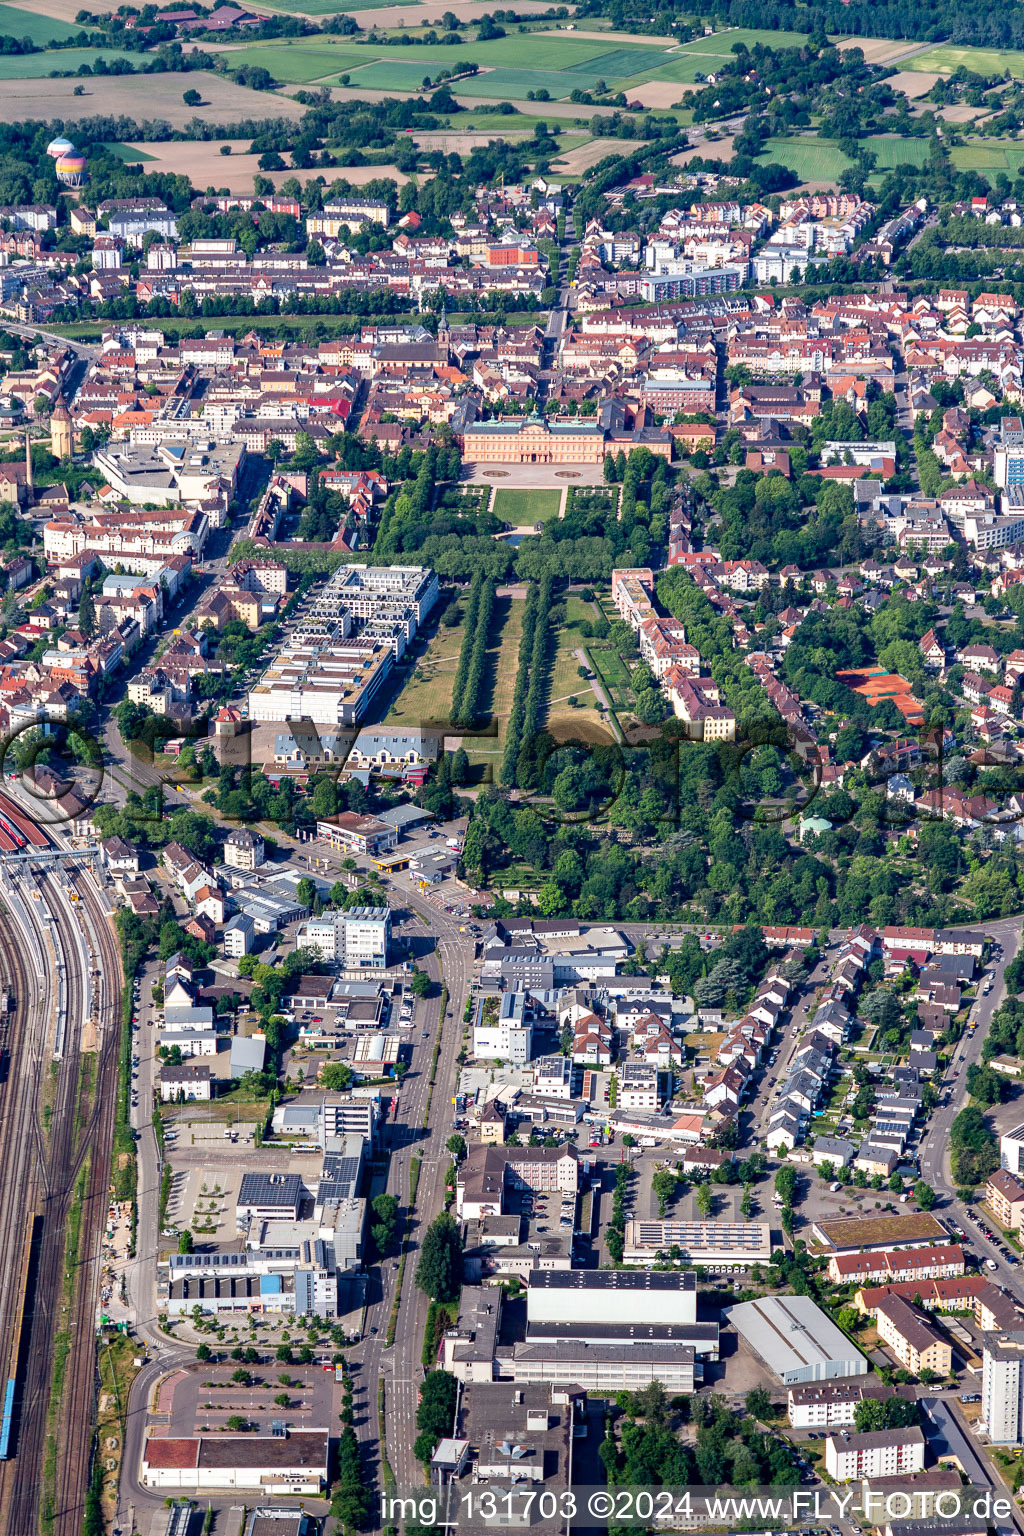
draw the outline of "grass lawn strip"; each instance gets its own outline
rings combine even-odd
[[[495,493],[492,510],[495,516],[515,526],[524,526],[538,522],[543,522],[558,516],[562,492],[558,489],[520,489],[499,487]]]

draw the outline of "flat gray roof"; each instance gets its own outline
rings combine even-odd
[[[868,1373],[868,1362],[856,1347],[808,1296],[787,1296],[765,1297],[728,1308],[724,1315],[750,1347],[785,1384]]]

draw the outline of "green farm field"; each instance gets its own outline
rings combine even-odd
[[[499,487],[495,493],[492,504],[492,510],[495,516],[515,526],[523,526],[557,517],[559,511],[562,492],[558,489],[520,489]]]
[[[1012,176],[1017,175],[1024,160],[1024,145],[1017,142],[992,139],[961,144],[952,146],[950,152],[954,166],[959,170],[973,170],[998,173],[1002,171]]]
[[[839,150],[838,145],[832,142],[810,138],[784,138],[766,140],[766,153],[760,158],[764,161],[784,166],[792,170],[803,182],[834,182],[852,162]]]
[[[76,73],[82,64],[94,66],[98,58],[103,58],[108,64],[118,60],[125,60],[137,64],[142,56],[129,54],[115,50],[80,48],[72,48],[26,55],[0,55],[0,79],[12,80],[45,78],[53,71]]]
[[[158,157],[130,145],[122,143],[108,143],[103,146],[108,153],[121,159],[128,164],[133,164],[145,162],[154,162]]]
[[[902,165],[924,166],[928,158],[928,145],[926,139],[898,138],[876,136],[866,139],[866,146],[876,155],[876,168],[880,171],[887,171]]]
[[[688,85],[696,83],[698,74],[705,75],[709,72],[714,72],[716,61],[707,55],[693,52],[675,51],[665,61],[649,66],[640,77],[636,77],[631,83],[637,84],[655,80]]]
[[[718,32],[706,37],[693,40],[682,45],[684,52],[730,56],[733,44],[742,43],[752,49],[757,43],[774,48],[781,48],[802,46],[807,40],[807,34],[788,31],[736,28]]]
[[[523,98],[528,90],[546,89],[554,100],[568,96],[572,89],[583,87],[580,77],[568,73],[540,70],[494,68],[453,82],[453,89],[461,96],[496,98]],[[436,67],[428,63],[387,58],[355,71],[350,68],[352,89],[367,88],[377,90],[418,91],[424,79],[436,73]]]
[[[939,45],[923,53],[913,56],[912,65],[913,71],[950,73],[962,66],[971,71],[982,75],[1001,74],[1007,71],[1016,78],[1024,78],[1024,51],[966,47],[947,45]]]
[[[450,48],[434,45],[383,48],[378,44],[322,42],[276,42],[224,49],[231,67],[254,65],[265,67],[276,79],[296,85],[334,78],[343,73],[353,75],[353,85],[380,90],[419,91],[424,78],[469,62],[480,66],[481,74],[456,82],[460,94],[485,96],[524,95],[527,90],[545,88],[555,100],[567,96],[573,89],[590,87],[603,79],[610,85],[644,73],[659,72],[660,60],[672,58],[672,51],[657,47],[612,47],[614,33],[604,40],[536,39],[530,34],[517,34],[485,43],[466,43]]]
[[[230,68],[235,69],[244,66],[259,66],[267,69],[275,79],[290,83],[307,83],[359,67],[367,54],[354,48],[325,40],[322,44],[307,46],[276,41],[267,45],[253,45],[227,51]]]
[[[77,35],[82,30],[65,22],[24,10],[4,3],[0,8],[0,35],[15,37],[20,40],[27,38],[38,47],[46,47],[55,42],[62,42]]]
[[[339,0],[261,0],[268,8],[287,13],[299,13],[310,16],[319,16],[337,14],[353,8],[344,4]],[[385,8],[393,5],[395,0],[360,0],[359,11]],[[418,6],[422,0],[403,0],[406,6]]]

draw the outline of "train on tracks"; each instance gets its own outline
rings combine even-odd
[[[27,1218],[16,1291],[13,1300],[15,1309],[13,1331],[8,1360],[8,1376],[4,1385],[0,1418],[0,1460],[10,1460],[16,1455],[15,1425],[16,1388],[20,1369],[24,1325],[28,1295],[30,1273],[32,1266],[37,1214],[33,1211]]]
[[[0,792],[0,852],[19,852],[34,848],[45,848],[50,846],[50,839],[40,826],[7,795]]]

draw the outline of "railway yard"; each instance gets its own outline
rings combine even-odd
[[[0,984],[5,994],[0,1082],[0,1199],[6,1218],[0,1229],[0,1267],[18,1281],[0,1289],[0,1366],[4,1382],[0,1428],[0,1526],[9,1531],[35,1530],[41,1517],[57,1536],[80,1532],[88,1483],[93,1413],[99,1236],[108,1208],[109,1155],[116,1099],[119,1038],[120,966],[117,942],[97,887],[78,869],[66,866],[59,843],[5,796],[0,796],[0,847],[5,857],[0,886]]]

